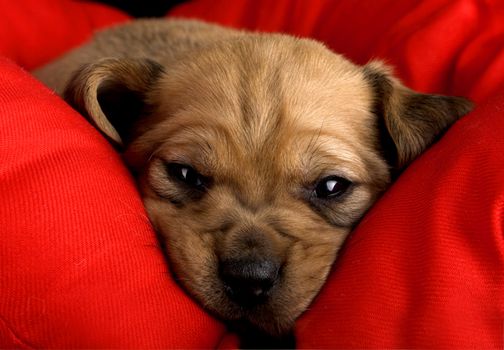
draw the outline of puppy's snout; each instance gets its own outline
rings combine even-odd
[[[220,265],[220,276],[225,286],[226,291],[229,297],[240,305],[247,307],[253,306],[265,302],[269,295],[271,289],[279,277],[280,263],[273,259],[264,258],[256,259],[244,258],[246,259],[231,259],[222,261]]]

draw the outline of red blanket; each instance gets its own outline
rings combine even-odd
[[[323,291],[295,327],[299,347],[322,348],[502,348],[504,335],[504,39],[504,2],[497,0],[354,1],[350,0],[303,1],[285,0],[195,0],[174,9],[169,16],[195,17],[236,27],[285,32],[317,38],[360,64],[375,56],[388,60],[407,84],[421,91],[465,95],[478,103],[476,110],[455,124],[441,140],[414,162],[362,221],[346,244]],[[0,60],[0,348],[21,347],[102,347],[171,348],[234,347],[236,340],[181,291],[171,279],[131,177],[112,148],[84,119],[21,68],[33,69],[87,39],[94,29],[129,19],[125,14],[98,4],[66,0],[19,0],[0,3],[0,54],[7,57]]]

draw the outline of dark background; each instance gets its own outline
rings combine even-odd
[[[104,3],[117,8],[121,9],[126,12],[135,17],[160,17],[165,15],[169,9],[179,4],[184,2],[188,0],[92,0],[95,2],[99,2]]]

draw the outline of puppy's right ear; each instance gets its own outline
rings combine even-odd
[[[132,133],[132,125],[147,111],[146,94],[163,72],[162,66],[154,61],[146,59],[107,58],[94,63],[85,65],[74,74],[66,88],[64,94],[65,100],[94,124],[103,133],[118,146],[122,146],[131,141]]]

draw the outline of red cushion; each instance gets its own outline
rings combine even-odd
[[[62,0],[18,0],[14,1],[6,1],[0,4],[0,8],[2,15],[2,20],[0,24],[0,54],[10,58],[27,69],[31,69],[48,62],[56,56],[60,55],[71,48],[77,46],[91,36],[93,31],[102,27],[127,20],[129,16],[115,9],[91,2]]]
[[[454,126],[443,139],[412,165],[363,220],[342,252],[328,283],[311,309],[301,318],[296,329],[299,346],[320,348],[353,347],[449,347],[502,348],[504,231],[503,128],[504,93],[496,93],[504,80],[504,11],[500,0],[477,2],[471,0],[373,1],[359,7],[355,1],[247,0],[232,2],[221,0],[194,0],[175,9],[170,15],[201,18],[233,26],[272,31],[280,30],[323,40],[332,48],[363,64],[372,56],[385,58],[396,66],[399,75],[412,87],[426,91],[462,94],[486,103]],[[0,60],[0,224],[2,235],[0,250],[0,347],[216,347],[224,331],[221,325],[199,309],[170,278],[132,180],[115,152],[84,120],[12,62]],[[124,14],[101,5],[69,0],[20,0],[0,4],[0,52],[28,69],[39,65],[88,38],[94,29],[128,19]],[[229,335],[220,347],[235,347],[236,341]]]
[[[174,283],[170,276],[132,179],[117,154],[87,122],[60,99],[11,62],[4,59],[0,61],[0,165],[0,178],[2,242],[0,246],[1,269],[0,282],[0,347],[26,346],[59,348],[78,347],[160,347],[164,348],[209,347],[216,344],[222,332],[222,327],[194,304]]]

